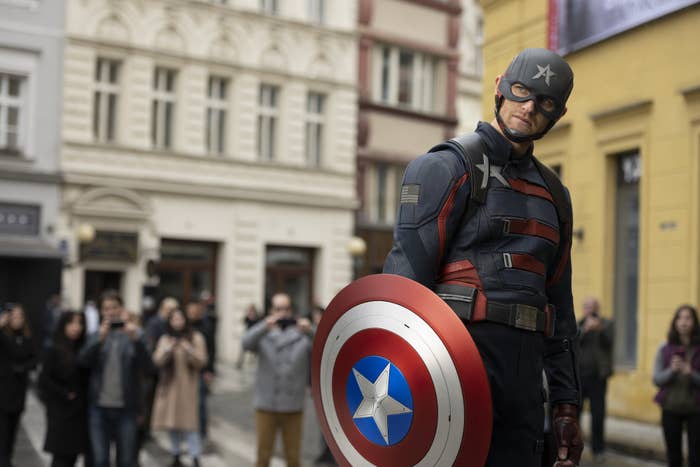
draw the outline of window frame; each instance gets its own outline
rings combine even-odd
[[[326,9],[325,0],[307,0],[307,11],[310,21],[319,24],[325,24],[325,15]]]
[[[19,114],[18,122],[19,128],[18,139],[19,143],[17,151],[10,151],[0,148],[0,155],[22,158],[28,160],[34,159],[36,148],[35,128],[36,104],[37,89],[38,55],[21,51],[0,47],[0,73],[17,76],[22,79],[20,86],[20,96],[23,107]]]
[[[440,57],[401,46],[381,43],[375,47],[373,54],[373,66],[375,70],[373,78],[373,100],[384,105],[420,112],[429,113],[436,113],[436,102],[438,70],[440,63]],[[410,67],[404,64],[404,58],[410,58]],[[404,86],[409,88],[402,94]]]
[[[102,143],[109,143],[117,141],[118,137],[118,127],[120,79],[122,70],[122,62],[113,58],[98,56],[95,62],[95,74],[93,82],[93,99],[92,114],[93,118],[92,131],[93,140]],[[111,74],[111,70],[106,70],[106,80],[104,79],[105,71],[110,65],[115,67],[115,82],[110,81]],[[110,136],[110,109],[112,112],[111,119],[112,127]],[[114,96],[114,103],[110,105],[110,96]]]
[[[159,150],[166,150],[173,149],[176,119],[176,112],[178,81],[178,69],[166,66],[156,66],[153,71],[151,109],[152,113],[151,118],[151,143],[153,148]],[[168,75],[172,73],[172,88],[168,90]],[[170,105],[169,120],[168,117],[168,106]],[[164,89],[160,88],[164,83]]]
[[[317,168],[323,166],[325,150],[325,144],[327,123],[326,121],[328,97],[326,93],[311,90],[307,92],[307,102],[305,116],[305,157],[308,166]],[[312,109],[311,98],[317,98],[318,105]]]
[[[260,0],[259,5],[260,11],[265,14],[275,15],[279,15],[279,4],[278,0]]]
[[[269,162],[275,161],[277,157],[277,135],[279,131],[281,86],[267,82],[261,82],[258,89],[257,136],[257,154],[259,160]],[[267,90],[271,91],[270,102],[265,102],[265,96],[264,95]]]
[[[215,74],[209,74],[207,80],[206,110],[205,115],[205,146],[207,154],[220,156],[226,154],[227,148],[227,126],[229,123],[229,100],[231,84],[230,78]],[[219,95],[217,96],[211,95],[215,84]]]

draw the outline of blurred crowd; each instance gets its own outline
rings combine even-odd
[[[0,467],[11,467],[14,445],[25,402],[31,371],[38,371],[37,392],[46,409],[45,451],[52,455],[52,467],[75,466],[80,456],[88,467],[107,467],[113,458],[119,467],[137,467],[139,451],[154,430],[167,433],[171,444],[172,466],[199,465],[207,434],[207,398],[216,376],[216,317],[210,304],[200,300],[181,305],[174,297],[163,298],[156,313],[147,318],[127,311],[116,291],[105,291],[96,304],[88,303],[83,311],[59,310],[56,301],[49,301],[47,316],[51,318],[51,332],[38,346],[21,304],[7,303],[0,314]],[[308,392],[311,352],[314,332],[324,310],[317,305],[307,318],[298,316],[287,293],[273,295],[269,311],[262,318],[252,304],[244,313],[245,332],[237,368],[241,367],[248,354],[256,355],[257,371],[254,398],[257,441],[257,467],[269,466],[276,435],[281,432],[287,466],[300,465],[303,409]],[[686,431],[689,467],[700,467],[700,327],[696,308],[681,304],[671,318],[666,340],[657,350],[652,381],[659,388],[654,400],[661,406],[661,422],[670,467],[683,466],[682,432]],[[581,349],[580,370],[583,394],[591,414],[590,445],[594,462],[605,463],[605,403],[608,379],[613,373],[614,323],[601,315],[596,298],[585,299],[579,324]],[[330,451],[325,446],[317,463],[334,463]]]
[[[37,393],[46,410],[45,451],[52,455],[51,467],[74,466],[81,456],[86,467],[108,467],[114,458],[118,467],[139,466],[139,451],[153,431],[165,431],[171,440],[172,466],[184,466],[185,451],[191,466],[200,466],[203,442],[207,437],[207,396],[215,377],[216,337],[216,318],[206,301],[193,301],[183,307],[172,297],[163,298],[156,313],[148,318],[125,310],[119,293],[107,290],[101,295],[98,303],[88,303],[83,312],[61,309],[59,300],[53,298],[49,301],[43,323],[47,325],[41,345],[37,344],[21,304],[6,304],[0,317],[0,467],[11,467],[13,451],[20,420],[25,404],[30,372],[39,370]]]

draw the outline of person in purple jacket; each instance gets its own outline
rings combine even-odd
[[[656,354],[653,377],[654,384],[660,388],[654,400],[662,407],[662,424],[666,446],[669,467],[679,467],[683,465],[682,443],[683,427],[686,426],[688,438],[688,467],[700,467],[700,327],[697,310],[689,305],[681,305],[676,311],[668,332],[667,342],[661,345]]]

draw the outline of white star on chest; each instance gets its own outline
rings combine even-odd
[[[488,182],[488,178],[492,177],[499,181],[503,185],[510,188],[509,182],[503,177],[502,172],[503,167],[496,165],[491,165],[488,157],[484,154],[482,154],[483,160],[482,164],[476,164],[476,166],[484,175],[482,181],[481,187],[482,189],[486,188]]]
[[[550,68],[549,64],[545,67],[543,67],[539,65],[536,65],[538,69],[538,73],[531,78],[532,79],[544,78],[547,85],[548,87],[550,84],[550,78],[556,76],[556,72],[555,74]]]
[[[409,413],[413,411],[393,398],[388,393],[390,364],[387,365],[373,384],[353,367],[353,373],[363,397],[363,399],[353,415],[353,419],[372,417],[384,440],[388,445],[388,416],[396,414]]]

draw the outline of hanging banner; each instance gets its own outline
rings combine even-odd
[[[700,0],[550,0],[549,11],[549,46],[559,54],[564,55],[583,48],[633,28],[687,7],[698,4]]]

